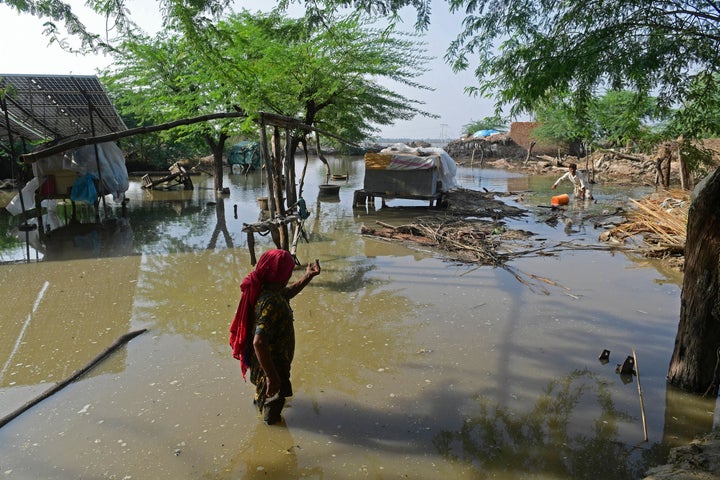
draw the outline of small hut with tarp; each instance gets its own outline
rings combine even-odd
[[[249,141],[241,141],[231,147],[228,156],[228,163],[231,167],[234,173],[236,170],[235,165],[243,173],[260,168],[262,164],[262,147],[259,142]]]
[[[99,219],[98,207],[101,200],[105,208],[105,195],[111,194],[116,201],[122,203],[129,184],[125,160],[119,147],[111,141],[79,147],[70,147],[74,139],[110,134],[128,130],[110,101],[104,88],[96,76],[1,74],[0,79],[0,106],[2,117],[0,124],[0,141],[6,146],[14,163],[17,147],[22,144],[23,150],[29,150],[34,145],[41,144],[36,149],[56,148],[58,154],[26,162],[32,165],[33,178],[24,185],[17,182],[18,194],[6,208],[14,215],[23,215],[25,229],[37,228],[41,236],[44,230],[42,205],[44,200],[71,201],[74,209],[75,201],[83,201],[95,205],[95,219]],[[28,212],[33,211],[38,225],[28,224]]]

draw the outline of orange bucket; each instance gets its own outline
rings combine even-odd
[[[554,196],[552,197],[551,204],[555,206],[565,205],[569,204],[569,195],[567,194],[561,194],[563,195]]]

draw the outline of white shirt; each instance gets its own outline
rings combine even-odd
[[[581,195],[582,190],[584,189],[587,198],[590,194],[590,190],[588,182],[580,172],[576,170],[575,176],[569,171],[559,178],[556,181],[553,185],[553,188],[557,186],[557,185],[564,180],[569,180],[573,184],[574,188],[574,194],[576,197]]]

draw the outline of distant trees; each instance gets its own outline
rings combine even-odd
[[[555,99],[538,102],[535,112],[536,118],[540,125],[534,132],[537,138],[561,145],[570,145],[578,141],[585,147],[595,145],[621,147],[631,146],[635,149],[647,149],[656,142],[662,127],[658,122],[667,117],[667,112],[659,108],[655,98],[645,95],[640,95],[624,90],[619,91],[611,90],[601,96],[591,98],[582,110],[576,108],[570,95],[561,96]]]
[[[462,133],[471,135],[480,130],[507,130],[509,121],[510,120],[499,115],[492,116],[487,116],[478,121],[473,120],[462,127]]]

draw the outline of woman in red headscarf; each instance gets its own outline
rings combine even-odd
[[[299,293],[321,270],[317,259],[314,264],[309,264],[303,277],[291,285],[287,286],[295,266],[295,261],[291,254],[284,250],[268,250],[261,256],[254,270],[241,283],[242,294],[238,308],[230,329],[230,344],[233,349],[233,356],[240,361],[243,379],[249,367],[251,381],[256,387],[254,402],[263,415],[265,423],[272,424],[280,420],[280,414],[285,402],[285,398],[292,395],[292,386],[290,380],[290,368],[294,354],[295,342],[293,315],[289,300]]]

